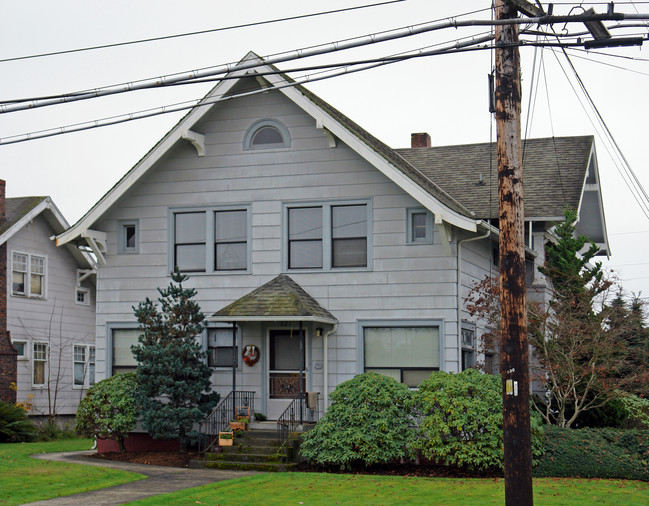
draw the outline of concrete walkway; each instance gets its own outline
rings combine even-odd
[[[174,491],[256,474],[260,472],[249,471],[207,470],[154,466],[113,461],[96,461],[84,457],[95,452],[93,450],[83,452],[74,452],[39,454],[32,457],[40,459],[118,469],[143,474],[149,478],[117,486],[31,503],[27,505],[74,506],[112,506]]]

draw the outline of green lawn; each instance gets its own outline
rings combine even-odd
[[[313,505],[348,504],[352,505],[391,504],[479,505],[486,504],[504,504],[504,484],[502,479],[468,479],[422,478],[305,473],[276,473],[259,475],[202,486],[135,502],[130,504],[164,504],[185,505],[208,504],[233,505],[244,504],[298,504]],[[649,504],[649,483],[633,481],[538,478],[534,480],[534,500],[536,505],[582,505],[605,504],[644,505]]]
[[[75,439],[36,443],[0,444],[0,505],[16,505],[28,502],[52,498],[98,489],[142,479],[144,475],[122,471],[97,467],[46,461],[34,459],[28,456],[38,453],[89,450],[93,444],[91,439]]]

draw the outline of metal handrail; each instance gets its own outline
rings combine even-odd
[[[317,422],[319,414],[318,407],[318,398],[319,394],[316,391],[315,409],[309,409],[307,404],[308,392],[299,392],[279,418],[277,422],[277,429],[281,443],[286,447],[288,446],[290,435],[295,432],[298,427],[306,422],[309,423]]]
[[[251,421],[254,414],[254,391],[231,391],[226,397],[222,399],[207,417],[203,421],[199,423],[199,431],[198,446],[199,454],[209,451],[217,441],[219,432],[223,431],[229,427],[229,422],[237,417],[239,411],[245,407]]]

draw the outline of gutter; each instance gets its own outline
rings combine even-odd
[[[481,221],[476,225],[485,227],[487,231],[482,235],[463,239],[457,241],[457,262],[456,271],[457,277],[456,281],[457,285],[457,337],[458,365],[458,373],[461,372],[461,356],[462,351],[461,336],[461,312],[462,308],[461,287],[461,258],[462,244],[468,242],[480,240],[488,238],[493,233],[498,233],[498,230],[487,222]]]
[[[324,355],[323,376],[324,374],[323,383],[323,387],[324,391],[323,396],[323,414],[327,411],[328,405],[328,336],[336,332],[338,324],[334,323],[331,329],[325,332],[323,336],[323,351]]]

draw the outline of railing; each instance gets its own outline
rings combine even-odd
[[[296,431],[297,427],[305,423],[312,423],[318,421],[318,392],[298,392],[287,408],[278,419],[277,424],[277,428],[281,442],[286,446],[288,446],[290,435]]]
[[[199,454],[206,452],[213,446],[218,439],[219,432],[228,429],[230,421],[236,419],[237,416],[246,415],[250,416],[250,421],[254,415],[254,398],[255,392],[251,391],[233,391],[220,401],[219,403],[203,421],[199,423],[199,433],[198,444]]]

